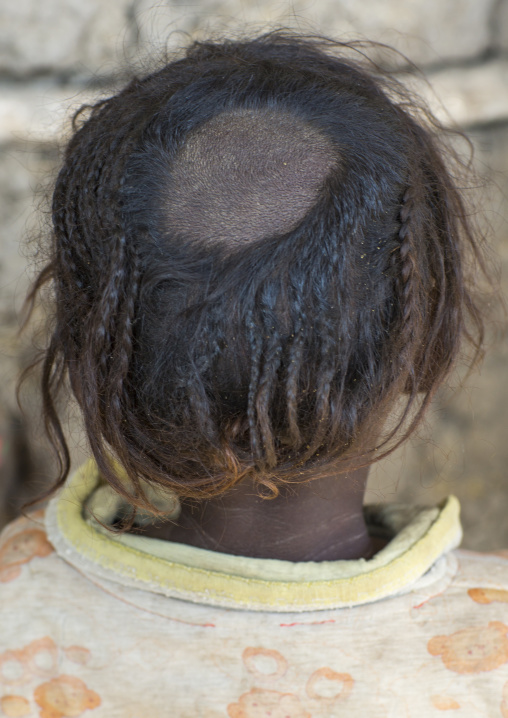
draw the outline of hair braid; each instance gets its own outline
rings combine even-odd
[[[250,376],[247,401],[247,415],[249,427],[251,451],[255,461],[260,462],[262,458],[262,454],[260,438],[257,419],[256,402],[261,366],[261,360],[263,345],[259,330],[259,326],[254,316],[252,308],[248,310],[246,318],[249,342],[251,352],[250,361]]]
[[[415,202],[414,192],[411,186],[403,193],[399,215],[400,225],[398,235],[399,240],[398,261],[399,265],[398,282],[401,312],[400,317],[400,335],[399,339],[400,361],[403,369],[408,375],[406,390],[411,394],[417,394],[418,388],[414,360],[418,348],[415,343],[419,336],[419,331],[422,321],[422,304],[420,294],[420,272],[417,262],[418,253],[415,246],[414,239],[415,230],[413,214]]]
[[[288,363],[285,386],[287,409],[287,418],[290,440],[293,447],[296,451],[300,448],[303,439],[300,431],[298,415],[299,401],[300,394],[299,389],[300,377],[302,365],[305,341],[305,328],[307,320],[307,316],[303,304],[300,299],[297,287],[294,297],[296,316],[296,320],[294,324],[293,331],[292,341],[290,345],[288,356]]]
[[[316,424],[316,428],[301,460],[311,457],[322,445],[328,430],[328,419],[330,412],[330,398],[333,380],[337,370],[337,359],[334,350],[336,329],[326,311],[318,320],[318,330],[321,343],[319,361],[319,376],[315,396],[315,407],[314,412]]]
[[[135,243],[127,240],[123,224],[121,195],[126,164],[131,150],[141,130],[140,124],[133,127],[127,123],[108,134],[103,134],[98,138],[95,130],[112,112],[106,104],[77,134],[66,153],[75,157],[73,164],[68,163],[57,185],[65,188],[64,196],[55,191],[54,208],[54,226],[59,235],[62,263],[70,285],[83,284],[81,296],[72,300],[80,302],[85,309],[81,323],[69,331],[86,337],[81,350],[87,364],[96,367],[95,372],[87,372],[84,378],[75,376],[72,384],[80,386],[79,392],[84,410],[84,417],[92,448],[103,473],[112,473],[104,440],[115,447],[118,458],[122,461],[121,436],[125,426],[129,395],[125,387],[133,346],[133,327],[139,287],[140,269]],[[102,428],[100,437],[92,428],[98,421]],[[65,280],[61,292],[64,296],[68,293]],[[84,174],[76,153],[86,167]],[[135,489],[139,490],[135,478],[131,475]]]
[[[192,412],[192,419],[197,422],[203,432],[204,438],[213,446],[218,438],[218,434],[213,415],[211,402],[207,392],[207,385],[209,381],[209,374],[214,368],[223,348],[223,334],[216,316],[218,311],[216,303],[204,304],[199,307],[200,315],[194,334],[197,339],[196,344],[190,351],[188,357],[188,364],[191,368],[190,373],[186,367],[181,368],[182,376],[181,381],[185,391],[188,404]],[[210,333],[204,334],[200,316],[207,313],[210,318],[213,329]]]
[[[267,467],[272,468],[277,464],[277,455],[275,447],[271,415],[271,405],[278,372],[282,358],[282,347],[280,333],[277,326],[278,319],[275,313],[275,307],[277,300],[277,296],[270,287],[265,287],[260,301],[263,321],[263,330],[266,340],[263,355],[263,365],[259,380],[255,404],[258,422],[260,430]]]
[[[324,264],[316,269],[318,276],[315,283],[316,307],[316,333],[319,343],[317,382],[314,400],[314,416],[316,429],[311,436],[302,459],[304,461],[314,455],[324,443],[326,435],[331,430],[329,419],[332,407],[332,389],[337,376],[343,353],[337,351],[337,343],[339,335],[344,328],[338,325],[337,318],[337,304],[340,304],[340,299],[335,288],[333,279],[341,270],[340,244],[334,220],[327,224],[326,236],[331,239],[329,249],[323,254]],[[340,401],[340,397],[335,397],[335,402]],[[353,227],[348,231],[353,232]]]

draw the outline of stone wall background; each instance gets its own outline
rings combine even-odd
[[[111,92],[132,69],[148,67],[154,57],[185,44],[190,38],[263,31],[276,25],[321,32],[340,39],[367,38],[394,45],[422,68],[430,84],[408,73],[402,58],[397,69],[425,95],[439,118],[451,126],[463,126],[474,144],[476,168],[493,183],[480,190],[478,202],[491,229],[492,243],[502,263],[502,292],[507,291],[508,229],[508,0],[316,0],[273,3],[266,0],[196,0],[191,6],[179,0],[155,3],[151,0],[0,0],[0,520],[0,524],[17,513],[22,500],[46,483],[54,468],[37,419],[38,399],[32,382],[25,389],[26,416],[22,417],[15,401],[15,377],[34,355],[29,336],[18,337],[22,300],[39,258],[35,244],[25,241],[43,228],[48,213],[39,211],[58,163],[61,142],[67,131],[71,111],[87,100]],[[462,500],[466,546],[485,550],[508,546],[508,341],[506,320],[499,312],[490,327],[491,347],[482,369],[466,379],[458,392],[442,390],[424,427],[409,445],[374,468],[370,482],[369,500],[435,502],[453,491]],[[87,451],[76,419],[70,427],[76,464]]]

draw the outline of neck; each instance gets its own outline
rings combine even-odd
[[[221,497],[201,502],[184,502],[178,523],[167,523],[148,529],[147,535],[224,553],[253,557],[279,559],[294,561],[314,561],[369,558],[377,549],[368,533],[362,509],[368,471],[368,467],[344,475],[328,474],[320,476],[307,483],[281,488],[279,496],[270,500],[259,497],[253,484],[244,482]]]

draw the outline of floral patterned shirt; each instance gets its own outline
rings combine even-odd
[[[47,509],[11,523],[0,536],[0,716],[127,718],[330,718],[365,716],[372,718],[427,718],[444,714],[508,718],[508,553],[482,554],[455,549],[461,537],[457,500],[452,497],[435,509],[394,506],[366,507],[366,518],[376,532],[392,536],[386,547],[370,560],[296,563],[229,556],[135,535],[116,536],[105,528],[117,513],[119,500],[102,485],[94,463],[82,466]]]

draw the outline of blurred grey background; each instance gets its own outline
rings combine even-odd
[[[145,0],[0,0],[0,525],[18,513],[21,502],[47,483],[54,469],[38,418],[38,396],[33,380],[24,386],[25,417],[21,415],[15,399],[15,376],[34,357],[33,336],[18,337],[21,305],[30,281],[41,262],[36,243],[25,241],[43,231],[47,218],[44,200],[58,164],[61,144],[68,131],[71,112],[87,100],[108,94],[135,68],[142,73],[163,50],[181,47],[191,38],[261,32],[279,26],[321,32],[341,40],[364,38],[394,45],[420,67],[428,80],[408,74],[401,59],[398,69],[404,79],[422,92],[443,123],[464,128],[474,144],[476,169],[491,183],[477,189],[477,201],[502,266],[502,292],[507,291],[508,231],[508,0],[302,0],[274,2],[269,0],[175,0],[157,3]],[[508,340],[506,319],[497,311],[498,319],[489,325],[489,353],[481,369],[462,381],[459,372],[437,398],[425,425],[408,445],[372,469],[368,501],[416,501],[430,504],[453,492],[461,499],[466,547],[484,550],[508,547]],[[86,444],[71,406],[69,431],[75,465],[86,455]]]

